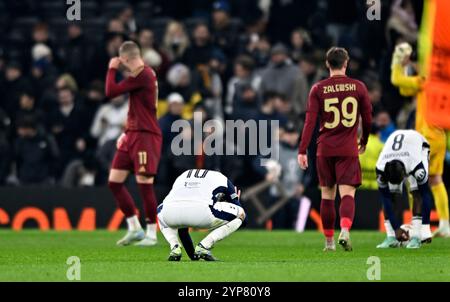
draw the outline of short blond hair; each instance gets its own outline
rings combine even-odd
[[[120,46],[119,51],[119,55],[121,56],[125,56],[131,59],[141,57],[141,52],[139,47],[135,42],[131,41],[126,41]]]

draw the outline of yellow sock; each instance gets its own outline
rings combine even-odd
[[[439,184],[431,187],[431,189],[434,199],[437,212],[438,215],[440,220],[449,220],[449,201],[445,185],[442,182]]]

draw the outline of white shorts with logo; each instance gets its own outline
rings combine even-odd
[[[243,210],[241,207],[231,203],[225,202],[216,202],[213,206],[202,202],[188,201],[172,201],[161,204],[158,208],[158,219],[161,227],[167,227],[177,229],[190,227],[202,229],[214,229],[223,225],[239,217]]]

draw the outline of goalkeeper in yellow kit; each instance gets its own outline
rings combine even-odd
[[[430,125],[426,122],[424,113],[425,101],[425,94],[422,90],[422,86],[424,82],[424,78],[420,76],[411,76],[406,74],[405,67],[409,62],[412,49],[408,43],[400,43],[395,49],[393,56],[391,70],[391,81],[394,86],[398,87],[402,96],[415,97],[417,105],[416,110],[416,130],[424,136],[430,144],[431,148],[429,172],[430,176],[429,181],[439,219],[439,229],[432,235],[435,237],[443,237],[450,238],[449,213],[449,203],[446,188],[442,179],[446,149],[446,134],[443,129]]]

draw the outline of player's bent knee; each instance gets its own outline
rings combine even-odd
[[[340,185],[339,188],[339,192],[341,196],[345,196],[347,195],[353,197],[354,197],[356,192],[356,188],[352,186],[348,185]]]
[[[239,207],[238,214],[238,218],[243,221],[245,220],[246,216],[246,214],[243,208],[241,207]]]
[[[108,180],[109,182],[120,183],[124,183],[126,180],[129,174],[129,171],[123,170],[112,169],[110,172]]]
[[[335,199],[336,195],[336,186],[331,187],[327,187],[323,186],[322,188],[321,186],[321,195],[323,199]]]
[[[136,179],[137,183],[144,184],[153,184],[154,182],[154,176],[146,175],[136,175]]]

